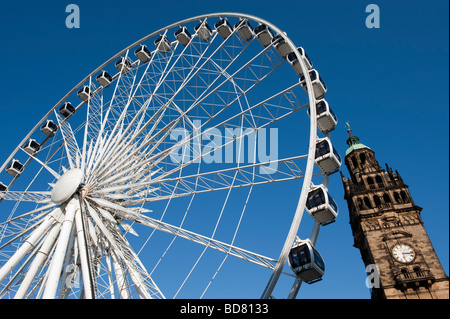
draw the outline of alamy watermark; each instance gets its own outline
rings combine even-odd
[[[80,9],[78,5],[74,4],[70,4],[66,6],[65,12],[70,14],[66,17],[65,23],[67,28],[71,29],[74,28],[80,28]]]
[[[66,277],[65,284],[68,289],[77,288],[81,287],[80,286],[80,279],[81,273],[79,267],[75,264],[71,264],[67,266],[66,271],[67,275]]]
[[[176,128],[170,132],[170,140],[174,141],[176,146],[170,154],[171,161],[178,164],[182,164],[190,162],[198,163],[202,162],[206,164],[217,163],[267,163],[264,165],[259,166],[259,174],[272,174],[276,172],[278,167],[278,128],[262,128],[258,129],[248,128],[234,128],[224,127],[223,131],[216,127],[204,129],[200,120],[194,120],[193,125],[194,129]]]
[[[365,269],[367,274],[368,275],[365,281],[366,287],[370,289],[373,288],[380,288],[380,272],[378,266],[375,264],[368,264]]]
[[[374,4],[369,4],[368,6],[367,4],[365,11],[366,13],[370,13],[366,18],[365,23],[367,28],[371,29],[374,28],[380,28],[380,10],[378,5]]]

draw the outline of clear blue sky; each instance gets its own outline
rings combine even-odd
[[[0,1],[0,68],[1,72],[0,121],[3,132],[0,142],[1,162],[13,150],[23,137],[62,96],[94,69],[125,47],[146,35],[166,25],[200,14],[225,11],[248,13],[270,21],[286,32],[295,43],[305,47],[309,55],[318,66],[328,87],[327,98],[340,120],[332,140],[343,155],[347,147],[344,121],[350,121],[353,132],[366,145],[375,150],[377,159],[382,166],[387,162],[393,169],[397,169],[407,184],[416,204],[423,207],[422,216],[425,226],[447,274],[449,270],[449,100],[448,87],[449,83],[448,0],[436,0],[432,2],[375,0],[371,1],[301,1],[197,1],[126,1],[74,1]],[[365,272],[358,250],[354,249],[346,204],[339,175],[334,175],[330,186],[341,210],[337,222],[323,229],[319,237],[318,247],[326,259],[327,271],[323,281],[315,285],[303,285],[299,298],[369,298],[369,290],[364,286]],[[65,7],[72,2],[80,6],[82,26],[78,29],[67,29]],[[367,29],[365,7],[371,3],[379,4],[382,26],[378,29]],[[342,171],[349,176],[344,165]]]

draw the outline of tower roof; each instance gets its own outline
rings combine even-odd
[[[347,149],[345,154],[346,156],[352,152],[353,150],[365,148],[370,149],[370,148],[363,144],[359,142],[359,137],[353,135],[348,122],[346,122],[347,132],[349,133],[349,137],[346,142],[349,146],[349,148]]]

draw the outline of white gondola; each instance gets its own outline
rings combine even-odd
[[[183,46],[187,46],[189,43],[192,37],[186,27],[180,27],[174,34],[174,35],[179,43]]]
[[[166,53],[170,51],[171,46],[171,42],[168,40],[166,36],[159,36],[154,42],[158,50],[162,52],[162,53]]]
[[[70,102],[65,102],[59,109],[59,113],[63,116],[67,118],[75,113],[75,109],[71,104]],[[80,92],[78,92],[79,97],[80,96]]]
[[[293,52],[292,48],[290,46],[280,34],[278,34],[272,39],[272,43],[278,53],[283,59],[287,57],[291,52]]]
[[[11,163],[6,167],[5,171],[12,176],[15,177],[21,174],[21,173],[23,169],[23,164],[22,164],[18,161],[19,160],[13,159]]]
[[[217,31],[222,38],[225,39],[229,37],[232,33],[233,32],[233,28],[229,22],[226,18],[223,18],[216,22],[214,26]]]
[[[111,83],[113,79],[112,78],[107,71],[102,71],[101,73],[97,75],[96,79],[97,81],[102,87],[107,88]]]
[[[305,282],[309,284],[317,282],[321,280],[324,274],[325,270],[325,265],[324,261],[322,257],[317,251],[309,239],[296,242],[290,251],[288,261],[291,268],[294,273],[301,279]]]
[[[23,146],[24,151],[31,155],[35,155],[39,150],[40,148],[40,144],[35,141],[37,140],[31,139]]]
[[[307,197],[306,208],[307,212],[313,217],[313,219],[322,225],[328,224],[334,221],[338,214],[338,207],[335,201],[329,194],[325,186],[319,185],[312,188],[309,192]]]
[[[0,182],[0,192],[5,192],[7,190],[7,186]]]
[[[266,47],[270,45],[272,40],[274,37],[273,33],[272,32],[268,26],[264,24],[261,24],[255,28],[254,31],[255,34],[258,40],[263,47]]]
[[[290,63],[294,70],[299,76],[303,75],[303,71],[295,53],[296,52],[291,52],[287,57],[287,61]],[[313,65],[311,61],[302,47],[298,47],[297,49],[308,70],[310,70],[311,69]]]
[[[327,90],[327,88],[324,82],[320,76],[317,70],[313,69],[309,70],[309,75],[311,79],[315,97],[316,100],[322,99],[324,96]],[[307,92],[307,87],[304,73],[300,78],[300,83],[304,90]]]
[[[134,55],[139,59],[141,63],[146,63],[150,60],[151,56],[151,52],[148,49],[146,45],[142,45],[142,43],[139,48],[135,50]]]
[[[253,29],[247,19],[242,19],[235,24],[235,28],[240,37],[245,41],[248,41],[252,39],[253,35]]]
[[[203,41],[208,42],[211,38],[212,34],[212,30],[206,22],[200,22],[199,24],[194,27],[195,33],[196,31],[198,35]]]
[[[77,94],[80,99],[86,102],[92,97],[92,92],[90,90],[89,86],[83,86],[78,92]]]
[[[322,172],[326,174],[330,174],[337,171],[340,167],[342,163],[341,158],[339,154],[333,146],[329,138],[325,137],[318,140],[316,144],[315,161],[316,165],[320,168]]]
[[[325,99],[320,100],[316,101],[316,108],[317,126],[319,130],[323,133],[327,133],[333,130],[337,124],[338,120],[336,116]],[[309,106],[307,112],[310,117],[310,111]]]
[[[46,123],[43,124],[40,129],[42,133],[49,137],[54,135],[58,129],[57,125],[52,121],[51,120],[47,120]]]
[[[132,67],[131,62],[126,59],[123,57],[121,57],[117,62],[116,60],[115,66],[118,70],[120,72],[123,74],[127,74],[131,69]]]

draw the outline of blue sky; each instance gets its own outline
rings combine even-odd
[[[216,12],[241,12],[258,16],[271,22],[286,32],[295,43],[304,47],[317,66],[328,87],[327,98],[340,121],[332,137],[341,154],[345,154],[347,134],[344,123],[350,121],[353,133],[360,137],[361,142],[375,151],[377,159],[383,167],[386,162],[400,173],[410,191],[416,204],[423,208],[422,219],[447,274],[449,273],[449,198],[449,106],[449,88],[448,1],[436,0],[432,3],[420,1],[280,1],[185,1],[156,2],[131,0],[127,1],[74,1],[28,1],[0,3],[0,27],[2,38],[0,54],[0,68],[2,72],[0,106],[0,122],[3,132],[0,142],[1,157],[5,158],[17,145],[23,137],[61,97],[94,69],[125,47],[146,35],[166,25],[197,15]],[[315,285],[303,285],[299,298],[369,298],[369,290],[364,286],[365,272],[358,250],[354,249],[346,204],[339,175],[334,175],[330,186],[341,210],[337,222],[329,226],[320,233],[318,245],[327,262],[327,273],[322,282]],[[65,27],[66,5],[74,3],[81,7],[80,29],[69,29]],[[380,9],[381,24],[379,29],[368,29],[365,24],[366,15],[365,8],[370,3],[376,3]],[[342,172],[348,177],[347,169],[343,165]]]

